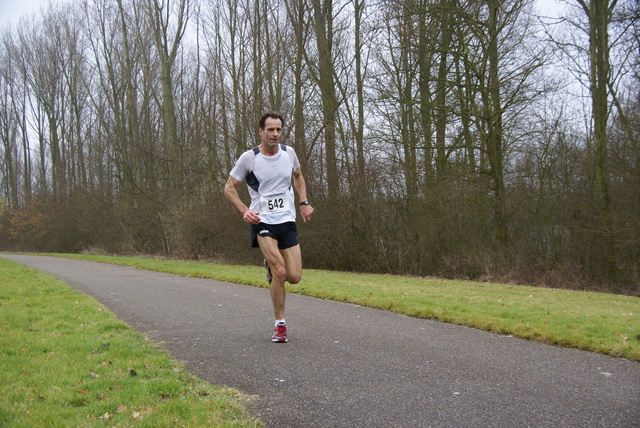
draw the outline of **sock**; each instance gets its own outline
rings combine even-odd
[[[277,320],[276,319],[275,324],[276,328],[279,324],[286,324],[285,319],[280,319],[282,320]]]

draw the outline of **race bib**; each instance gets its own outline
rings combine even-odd
[[[287,190],[282,192],[269,194],[261,196],[261,213],[267,214],[281,212],[289,210],[290,206]]]

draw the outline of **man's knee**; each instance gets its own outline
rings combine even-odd
[[[276,264],[275,266],[271,266],[271,270],[272,274],[275,278],[280,279],[284,282],[287,278],[287,274],[286,270],[284,266],[280,264]]]
[[[301,278],[301,273],[299,272],[291,274],[287,277],[287,281],[291,284],[296,284],[300,282]]]

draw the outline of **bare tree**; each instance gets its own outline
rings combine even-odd
[[[173,69],[179,49],[185,34],[190,13],[191,0],[146,0],[147,12],[160,62],[162,95],[161,109],[163,122],[165,149],[165,154],[169,163],[170,178],[171,186],[176,189],[183,189],[183,177],[182,160],[180,140],[178,135],[173,83]]]
[[[294,145],[297,151],[305,169],[310,156],[310,149],[307,145],[305,113],[305,105],[304,88],[306,83],[305,78],[305,72],[306,66],[309,61],[305,59],[305,55],[308,49],[308,45],[311,32],[309,22],[307,18],[310,6],[306,0],[284,0],[289,22],[291,26],[295,42],[292,46],[289,57],[289,61],[292,65],[293,85],[293,103]]]
[[[563,52],[566,66],[587,89],[590,100],[590,128],[585,133],[591,137],[587,140],[592,149],[595,206],[596,210],[588,216],[599,231],[587,250],[585,258],[588,272],[602,271],[602,277],[614,279],[619,272],[617,260],[619,256],[615,242],[616,225],[611,193],[610,141],[609,132],[614,105],[617,110],[621,125],[629,133],[632,128],[619,101],[620,87],[633,72],[632,60],[633,42],[629,43],[628,35],[632,34],[633,24],[637,19],[633,12],[633,1],[603,0],[573,0],[565,2],[571,7],[565,12],[562,22],[566,24],[566,34],[554,37],[555,46]]]
[[[312,0],[314,29],[318,54],[318,72],[317,83],[321,94],[324,142],[328,197],[330,201],[336,200],[340,189],[336,150],[336,126],[338,107],[338,101],[335,90],[333,46],[333,0]]]
[[[0,185],[3,190],[1,193],[5,195],[8,207],[15,209],[19,208],[20,200],[18,180],[19,160],[18,128],[17,123],[20,119],[16,110],[14,100],[18,95],[19,82],[16,75],[11,52],[13,45],[11,34],[7,32],[3,38],[3,44],[5,48],[0,53],[0,150],[2,150],[2,157],[0,161]]]

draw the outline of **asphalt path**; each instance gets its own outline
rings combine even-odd
[[[214,384],[229,386],[251,396],[244,405],[271,427],[640,427],[640,363],[572,349],[565,349],[429,320],[423,320],[354,305],[288,294],[286,313],[290,339],[288,344],[271,344],[273,321],[269,290],[224,282],[171,275],[94,262],[43,256],[1,255],[60,278],[74,288],[95,298],[121,319],[157,343],[172,356],[185,364],[192,373]]]

